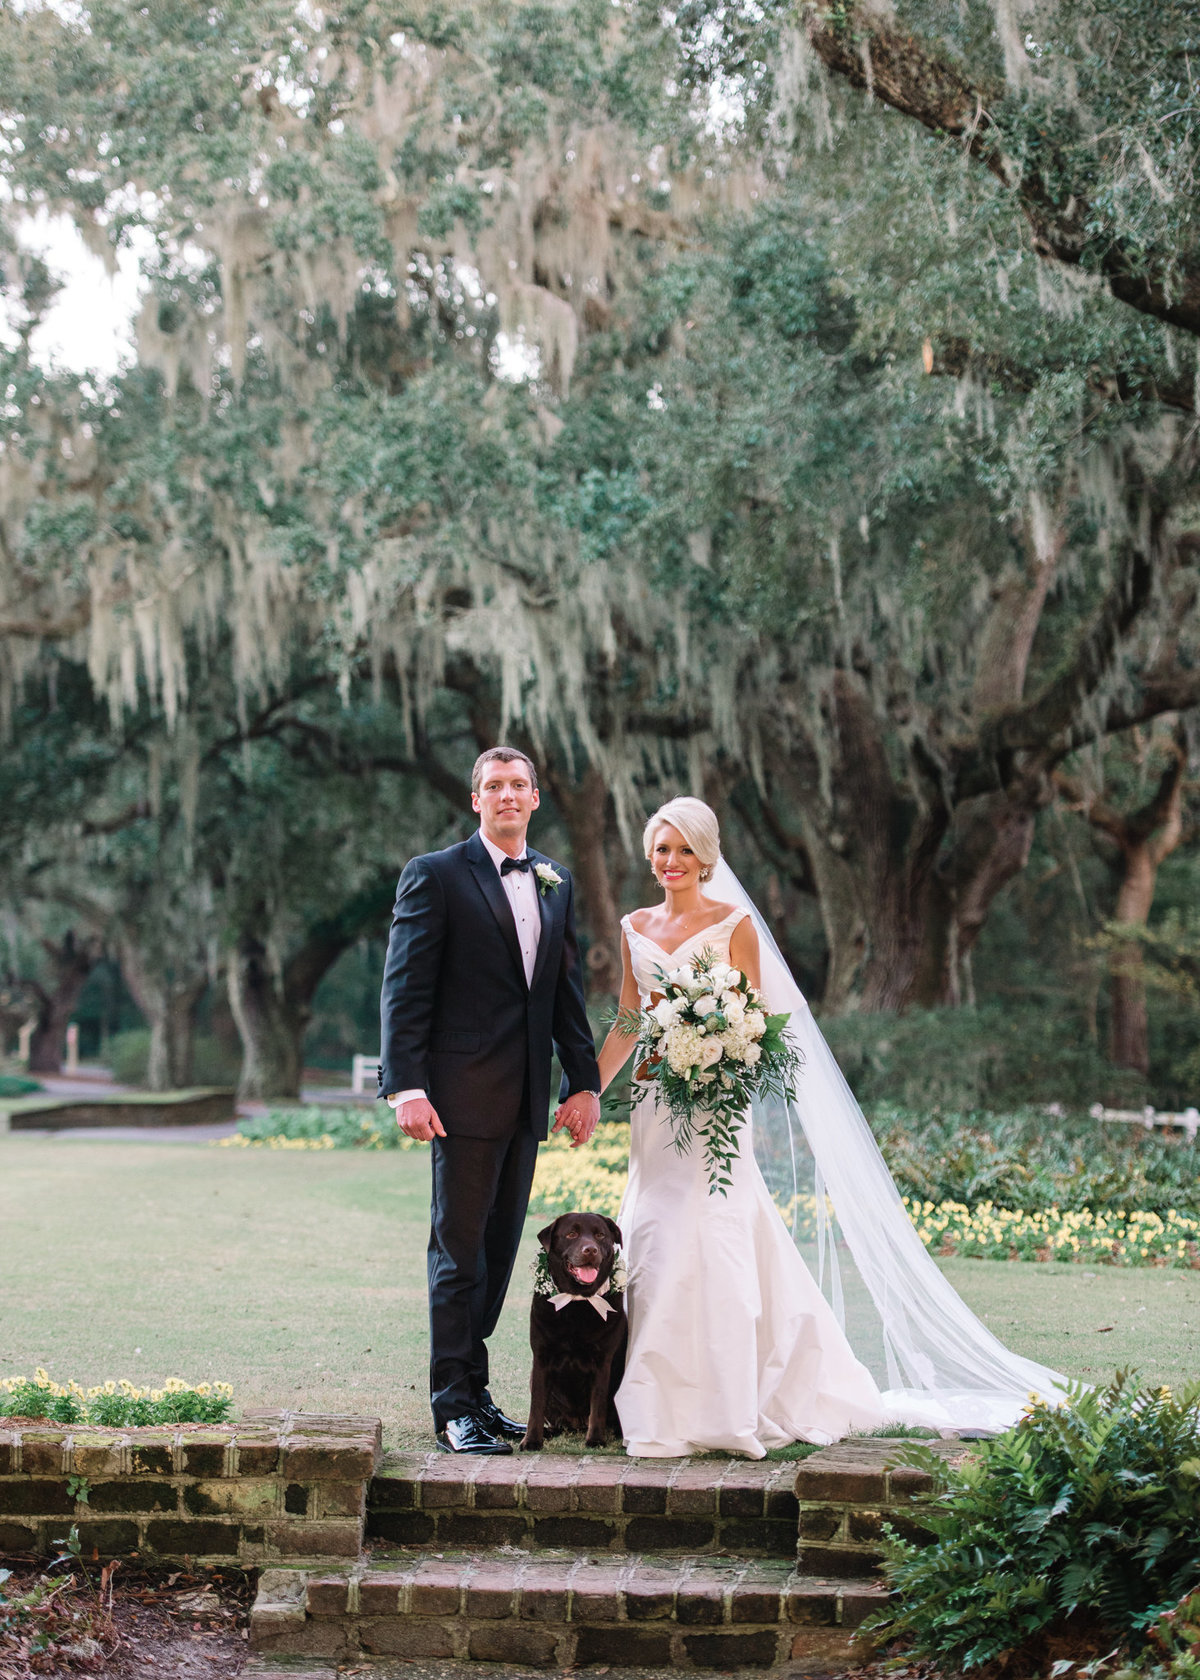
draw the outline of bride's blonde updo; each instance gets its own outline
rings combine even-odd
[[[650,861],[658,830],[665,825],[671,825],[681,834],[701,864],[701,880],[707,882],[720,859],[720,840],[718,819],[712,809],[700,799],[690,796],[679,796],[667,802],[652,815],[644,828],[643,841],[645,857]]]

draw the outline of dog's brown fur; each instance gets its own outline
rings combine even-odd
[[[603,1295],[613,1309],[604,1320],[587,1300],[575,1300],[557,1310],[547,1297],[535,1295],[531,1304],[530,1335],[533,1358],[529,1422],[522,1446],[527,1450],[540,1450],[546,1433],[586,1431],[585,1444],[590,1447],[604,1446],[609,1428],[620,1438],[620,1425],[613,1398],[623,1372],[627,1329],[622,1295],[608,1293],[616,1246],[621,1240],[620,1230],[612,1219],[592,1213],[569,1213],[560,1216],[538,1234],[548,1257],[550,1275],[559,1292],[586,1296]],[[597,1269],[597,1277],[591,1284],[580,1283],[571,1266]]]

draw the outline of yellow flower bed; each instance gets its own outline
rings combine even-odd
[[[221,1422],[229,1416],[234,1391],[232,1385],[222,1382],[192,1384],[170,1377],[158,1388],[140,1388],[126,1379],[112,1380],[86,1389],[73,1380],[64,1384],[53,1381],[45,1369],[38,1367],[32,1379],[18,1376],[0,1380],[0,1417],[42,1418],[55,1423],[89,1423],[111,1426],[192,1421],[197,1422]]]
[[[1022,1260],[1081,1262],[1121,1266],[1150,1266],[1200,1269],[1200,1216],[1171,1210],[1164,1215],[1149,1211],[1115,1212],[1088,1209],[1072,1211],[1052,1207],[1035,1213],[1000,1208],[988,1201],[971,1208],[956,1202],[935,1203],[905,1198],[906,1207],[925,1246],[937,1255]]]
[[[329,1150],[337,1147],[335,1139],[327,1133],[315,1138],[293,1138],[283,1135],[274,1135],[264,1138],[252,1138],[238,1133],[215,1141],[218,1147],[234,1149],[259,1149],[312,1151]]]
[[[566,1133],[553,1134],[539,1152],[531,1199],[531,1209],[553,1215],[569,1210],[585,1210],[616,1217],[625,1185],[628,1168],[629,1127],[619,1121],[599,1124],[589,1145],[574,1150]]]

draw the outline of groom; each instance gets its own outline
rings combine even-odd
[[[599,1117],[599,1075],[583,998],[570,875],[525,845],[528,824],[540,801],[535,767],[525,754],[498,746],[480,755],[472,775],[472,804],[481,826],[466,842],[410,860],[400,878],[382,988],[380,1086],[408,1137],[432,1144],[432,1198],[428,1264],[431,1354],[430,1387],[437,1442],[445,1451],[508,1454],[526,1427],[505,1416],[488,1393],[487,1339],[500,1315],[526,1215],[538,1144],[547,1137],[552,1044],[559,1054],[569,1094],[557,1111],[555,1127],[570,1130],[574,1147],[589,1141]]]

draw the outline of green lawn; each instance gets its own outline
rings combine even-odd
[[[0,1375],[28,1373],[41,1364],[57,1378],[93,1384],[112,1376],[146,1384],[171,1376],[233,1382],[239,1403],[379,1413],[392,1446],[427,1441],[424,1251],[428,1187],[427,1157],[420,1153],[232,1151],[189,1140],[142,1143],[111,1138],[0,1136]],[[944,1268],[966,1300],[1010,1346],[1074,1375],[1097,1381],[1120,1365],[1137,1365],[1151,1378],[1176,1385],[1200,1373],[1200,1272],[1096,1270],[1067,1266],[950,1260]],[[493,1388],[501,1402],[520,1414],[528,1369],[524,1260],[494,1345]],[[525,1236],[528,1255],[541,1218],[531,1219]]]

